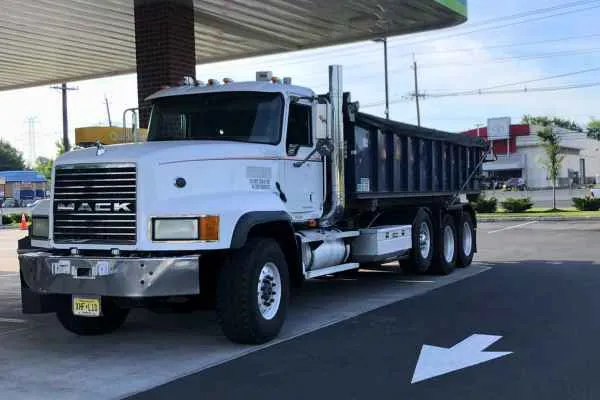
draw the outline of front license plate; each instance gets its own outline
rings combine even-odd
[[[78,297],[74,296],[72,299],[72,310],[74,315],[88,317],[99,317],[101,314],[101,305],[100,298],[86,297]]]

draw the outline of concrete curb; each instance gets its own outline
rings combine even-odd
[[[578,217],[572,217],[550,216],[537,216],[535,217],[510,217],[496,218],[492,217],[488,218],[482,217],[484,218],[479,217],[477,218],[478,222],[527,222],[534,221],[547,222],[545,221],[554,222],[584,221],[600,221],[600,217],[584,217],[586,216]]]

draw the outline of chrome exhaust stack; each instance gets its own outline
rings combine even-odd
[[[330,180],[331,192],[330,196],[331,202],[330,209],[323,216],[320,221],[321,226],[326,227],[334,225],[337,219],[343,214],[345,206],[345,168],[343,124],[343,78],[341,65],[331,65],[329,68],[329,97],[331,108],[331,126],[333,149],[329,158],[330,162],[331,175]]]

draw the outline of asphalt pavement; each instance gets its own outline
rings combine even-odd
[[[248,399],[282,398],[289,399],[474,399],[599,399],[600,395],[596,364],[600,357],[600,349],[597,345],[600,322],[595,316],[600,306],[598,291],[600,268],[588,264],[567,262],[559,265],[539,262],[521,266],[496,264],[494,270],[419,297],[412,298],[211,369],[181,379],[131,398],[141,400],[177,398]],[[502,336],[487,351],[513,352],[502,358],[416,383],[411,383],[420,351],[424,344],[448,348],[475,334]],[[452,361],[441,356],[436,360],[439,364]],[[461,353],[462,358],[470,358],[470,354]]]
[[[473,266],[446,277],[404,275],[400,270],[361,273],[358,277],[312,280],[293,298],[289,318],[279,339],[264,346],[238,346],[224,339],[212,311],[175,315],[159,315],[141,310],[134,311],[122,330],[112,335],[87,338],[77,337],[63,330],[52,315],[21,315],[14,246],[22,231],[0,231],[0,260],[13,259],[0,274],[0,395],[1,399],[113,399],[131,396],[136,399],[238,398],[385,399],[593,399],[600,398],[600,383],[595,376],[595,365],[600,356],[595,341],[600,331],[600,322],[594,318],[600,305],[598,254],[600,222],[529,222],[523,223],[481,223],[478,231],[479,251]]]
[[[600,320],[595,317],[600,306],[600,269],[597,264],[600,223],[541,223],[533,222],[525,224],[483,224],[479,234],[483,263],[492,269],[467,279],[393,304],[264,350],[183,378],[132,397],[141,400],[179,398],[257,399],[261,398],[312,399],[373,399],[600,399],[600,382],[597,378],[595,365],[600,358],[600,349],[596,344],[600,328]],[[423,360],[423,354],[430,356],[419,369],[416,364]],[[414,383],[416,374],[425,379]],[[482,358],[497,357],[481,363]]]

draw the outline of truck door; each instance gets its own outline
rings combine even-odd
[[[315,154],[301,166],[294,166],[299,161],[303,161],[313,151],[315,144],[313,129],[315,122],[311,105],[307,102],[296,102],[290,104],[289,110],[286,141],[286,153],[284,170],[285,180],[281,188],[287,199],[286,206],[288,211],[296,221],[300,221],[319,218],[322,214],[323,208],[323,163],[319,153]]]

